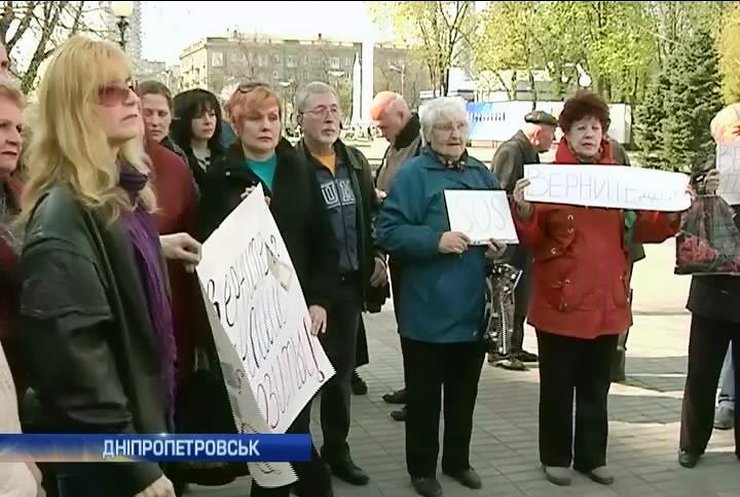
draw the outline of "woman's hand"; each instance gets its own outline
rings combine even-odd
[[[520,217],[526,220],[531,216],[533,208],[532,204],[524,199],[524,194],[525,190],[531,183],[529,179],[523,178],[516,182],[513,192],[513,198],[518,210]]]
[[[707,174],[704,180],[704,188],[707,194],[714,195],[718,189],[720,181],[720,171],[717,169],[713,169]]]
[[[176,496],[172,482],[167,477],[163,475],[146,488],[133,497],[174,497]]]
[[[308,308],[311,324],[311,333],[315,336],[322,334],[326,332],[327,324],[327,313],[324,307],[317,305],[313,305]]]
[[[241,194],[241,198],[242,200],[249,196],[256,188],[257,186],[255,185],[253,186],[247,187]],[[270,198],[269,196],[265,196],[265,201],[268,206],[270,205]]]
[[[187,271],[192,273],[201,260],[202,254],[202,245],[188,234],[183,232],[174,234],[162,235],[159,238],[163,253],[166,259],[173,260],[179,260],[183,262]]]
[[[456,254],[460,255],[467,251],[470,241],[468,237],[462,233],[458,232],[450,232],[452,231],[443,233],[439,243],[439,252],[443,254]]]
[[[491,260],[500,259],[504,254],[506,250],[508,245],[504,242],[493,239],[488,240],[488,248],[486,252],[486,257]]]

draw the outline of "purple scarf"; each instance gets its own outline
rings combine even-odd
[[[176,346],[171,311],[171,303],[167,291],[166,277],[163,266],[158,231],[150,214],[137,206],[133,212],[123,212],[121,218],[128,232],[134,249],[136,264],[145,293],[151,322],[160,357],[162,361],[162,377],[166,400],[166,409],[168,420],[172,423],[174,412],[175,377]],[[140,173],[128,164],[123,164],[120,169],[119,186],[129,192],[133,199],[147,185],[148,177]]]

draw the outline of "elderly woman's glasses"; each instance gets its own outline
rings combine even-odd
[[[444,133],[451,134],[456,131],[456,132],[461,133],[465,132],[468,126],[467,122],[459,122],[457,123],[452,123],[436,124],[432,127],[436,130]]]
[[[130,94],[135,92],[134,84],[132,82],[128,82],[123,85],[109,84],[111,85],[104,85],[99,88],[98,93],[99,103],[106,107],[114,107],[122,104],[126,102],[130,95]]]

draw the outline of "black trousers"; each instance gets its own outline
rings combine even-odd
[[[331,485],[331,477],[312,442],[312,458],[310,462],[291,463],[298,479],[296,485],[301,491],[301,495],[314,495],[319,496],[328,495]],[[313,402],[309,401],[290,427],[285,433],[301,434],[310,433],[311,407]],[[290,485],[282,487],[270,488],[263,488],[258,486],[255,480],[253,480],[249,497],[290,497]]]
[[[714,416],[715,400],[721,368],[730,342],[732,342],[732,355],[734,364],[740,364],[740,324],[726,321],[713,319],[693,314],[691,324],[688,357],[688,370],[684,392],[680,436],[680,448],[690,453],[700,455],[704,453],[712,433]],[[740,410],[735,408],[735,434],[736,454],[740,457]],[[740,384],[740,368],[735,367],[735,385]]]
[[[353,275],[342,279],[335,301],[328,312],[328,324],[326,333],[320,337],[324,349],[335,370],[335,375],[323,385],[321,392],[321,423],[324,440],[321,455],[328,460],[343,459],[348,453],[347,439],[351,421],[351,378],[355,367],[357,336],[362,310],[361,283],[358,275]]]
[[[406,438],[406,455],[408,472],[413,477],[430,477],[435,475],[439,450],[439,427],[442,391],[444,386],[444,430],[442,468],[445,473],[455,473],[469,468],[469,453],[474,409],[478,390],[478,385],[485,354],[483,342],[447,343],[443,344],[417,341],[401,337],[401,341],[404,363],[407,401]]]
[[[575,469],[586,472],[606,464],[606,455],[608,432],[607,398],[611,382],[610,374],[612,361],[615,354],[618,335],[607,335],[592,339],[581,339],[562,336],[537,330],[539,354],[540,388],[539,423],[539,436],[540,458],[543,465],[555,467],[570,467],[572,461]],[[573,434],[573,411],[574,395],[575,399],[575,438]]]
[[[355,368],[357,368],[369,364],[369,351],[367,342],[366,329],[361,315],[359,320],[356,344],[355,363]]]
[[[511,339],[511,353],[516,354],[523,352],[524,327],[531,297],[532,287],[532,259],[529,251],[521,247],[516,247],[516,254],[512,263],[517,267],[523,271],[518,284],[515,290],[514,301],[515,305],[513,327]]]

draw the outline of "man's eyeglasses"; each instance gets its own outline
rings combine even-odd
[[[128,82],[124,85],[115,85],[117,84],[104,85],[99,88],[98,93],[99,103],[106,107],[113,107],[125,103],[129,97],[131,93],[135,93],[135,88],[133,82]]]
[[[328,107],[324,106],[320,106],[313,109],[305,111],[304,113],[311,114],[318,117],[322,117],[328,115],[335,117],[339,117],[341,113],[341,108],[334,106]]]

